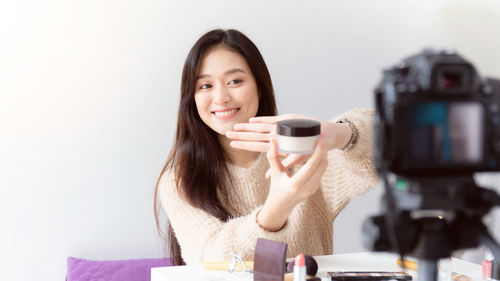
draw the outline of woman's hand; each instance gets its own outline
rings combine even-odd
[[[267,152],[269,148],[269,143],[271,139],[275,138],[276,134],[276,124],[278,121],[290,119],[309,119],[321,122],[321,121],[310,117],[294,114],[284,114],[286,115],[274,116],[263,116],[250,118],[249,123],[240,123],[234,125],[234,131],[227,131],[226,136],[233,140],[230,145],[234,147],[245,150],[263,152]]]
[[[320,185],[321,178],[328,164],[327,155],[327,148],[324,137],[322,136],[316,146],[314,151],[310,156],[306,163],[292,176],[289,175],[286,168],[280,160],[276,142],[273,138],[270,143],[270,148],[267,153],[267,157],[270,165],[270,173],[271,181],[269,194],[264,205],[257,218],[259,224],[266,229],[273,231],[279,230],[285,223],[290,213],[296,205],[316,192]]]
[[[227,131],[226,136],[231,139],[231,146],[240,149],[252,151],[265,152],[269,150],[270,140],[276,138],[276,122],[289,119],[308,119],[317,121],[321,123],[321,131],[325,138],[327,149],[343,148],[350,139],[352,131],[346,124],[342,124],[322,121],[316,118],[295,114],[286,114],[278,116],[264,116],[251,118],[248,123],[235,124],[234,131]],[[310,155],[290,154],[282,161],[283,166],[287,169],[304,162],[310,157]],[[265,177],[269,177],[269,170]]]

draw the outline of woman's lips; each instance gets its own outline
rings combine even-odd
[[[212,112],[212,114],[214,114],[217,119],[219,119],[223,120],[232,118],[239,110],[241,108],[235,108],[231,109],[225,110],[220,110]]]

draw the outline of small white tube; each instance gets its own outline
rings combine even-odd
[[[301,254],[295,258],[295,264],[293,268],[294,277],[293,280],[296,281],[306,281],[306,267],[304,263],[304,258],[303,254]],[[300,264],[301,261],[302,264]]]

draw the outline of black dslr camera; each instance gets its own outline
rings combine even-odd
[[[398,65],[385,71],[383,78],[376,91],[376,107],[377,113],[375,123],[376,145],[376,163],[378,171],[390,171],[397,174],[413,176],[426,176],[461,175],[481,171],[500,170],[500,80],[486,78],[482,79],[477,73],[473,65],[455,53],[426,50],[419,54],[408,58]]]
[[[453,250],[477,247],[481,243],[485,244],[500,262],[500,248],[482,222],[482,218],[496,205],[500,205],[500,196],[493,191],[476,185],[472,175],[477,171],[500,171],[500,80],[480,77],[472,64],[454,52],[426,50],[418,54],[407,58],[396,66],[384,71],[382,80],[375,90],[375,164],[385,189],[382,207],[382,215],[370,217],[363,225],[363,241],[366,247],[375,251],[390,251],[419,258],[419,279],[432,281],[437,279],[437,260],[451,256]]]

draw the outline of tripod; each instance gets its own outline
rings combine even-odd
[[[493,279],[500,279],[499,267],[500,263],[500,246],[489,233],[481,219],[495,206],[500,205],[500,197],[496,192],[476,185],[471,175],[457,178],[403,178],[393,175],[384,176],[385,194],[383,198],[384,214],[368,218],[363,225],[363,238],[365,246],[373,251],[389,251],[397,253],[402,257],[408,255],[418,258],[418,272],[419,280],[428,281],[436,281],[438,274],[437,260],[450,257],[454,250],[473,248],[482,244],[490,249],[495,258]]]

